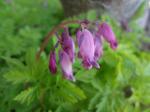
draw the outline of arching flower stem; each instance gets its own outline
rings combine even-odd
[[[41,49],[37,52],[36,56],[36,60],[39,60],[41,53],[43,52],[49,41],[49,40],[52,36],[53,34],[54,36],[55,32],[57,32],[59,29],[64,28],[65,25],[72,24],[80,24],[80,21],[78,20],[67,20],[69,21],[65,21],[56,26],[52,28],[52,31],[51,29],[45,37],[44,40],[41,45],[40,48]]]

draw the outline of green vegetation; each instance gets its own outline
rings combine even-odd
[[[150,112],[150,56],[149,52],[143,51],[141,49],[141,41],[149,41],[144,34],[144,32],[137,25],[134,21],[129,24],[132,29],[132,32],[123,32],[121,29],[112,18],[105,14],[99,19],[108,22],[112,27],[117,37],[119,45],[117,50],[113,51],[109,48],[107,43],[104,43],[104,54],[102,58],[99,62],[101,66],[100,70],[95,69],[87,70],[80,66],[80,62],[76,61],[74,65],[75,76],[78,81],[74,82],[62,79],[60,69],[55,77],[49,72],[48,65],[48,56],[50,48],[53,44],[54,41],[50,40],[50,44],[47,46],[46,50],[42,55],[39,61],[36,62],[35,55],[39,48],[40,43],[42,42],[43,38],[51,28],[66,19],[63,15],[61,5],[58,0],[49,0],[48,2],[43,0],[12,0],[12,2],[0,1],[0,52],[0,112]],[[87,15],[92,21],[96,14],[90,11]],[[82,19],[83,15],[73,18],[76,19]],[[70,27],[76,28],[76,25],[70,25]],[[73,30],[71,34],[74,34]]]

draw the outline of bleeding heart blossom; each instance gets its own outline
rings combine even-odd
[[[62,70],[64,77],[69,80],[75,81],[75,79],[73,75],[72,66],[72,61],[71,61],[69,56],[65,51],[61,50],[60,52],[59,50],[59,57]]]
[[[84,22],[80,22],[81,28],[79,28],[76,34],[76,38],[79,49],[78,53],[78,57],[82,60],[82,64],[86,69],[90,69],[93,67],[100,68],[100,65],[97,63],[100,58],[102,57],[103,53],[103,49],[102,40],[103,38],[109,43],[111,48],[114,49],[116,49],[118,44],[114,33],[113,32],[111,28],[108,24],[104,22],[99,25],[100,24],[96,24],[95,28],[91,29],[90,31],[88,30],[90,22],[91,21],[82,21]],[[61,47],[59,51],[59,63],[60,63],[63,74],[63,77],[69,80],[75,81],[75,76],[74,78],[72,64],[74,63],[75,57],[75,45],[73,39],[69,34],[68,28],[64,28],[64,30],[60,37],[57,32],[56,35],[58,40],[54,47],[55,50],[58,46],[58,45],[62,45],[59,47]],[[54,50],[53,49],[50,53],[49,68],[51,73],[53,73],[53,74],[57,72],[56,62],[56,58]],[[98,28],[98,31],[95,29]]]
[[[69,35],[67,27],[63,33],[62,32],[61,38],[61,42],[62,48],[69,56],[72,62],[74,62],[75,52],[75,47],[74,42],[71,36]]]
[[[82,63],[85,68],[89,69],[93,68],[91,67],[94,66],[98,68],[99,68],[98,64],[95,62],[94,57],[95,48],[93,34],[92,36],[91,32],[86,29],[81,30],[83,31],[78,30],[77,33],[77,40],[79,48],[79,52],[78,55],[81,59],[82,57]]]
[[[110,43],[110,46],[112,49],[116,49],[118,45],[115,35],[112,29],[107,23],[104,22],[100,24],[98,28],[98,33],[103,36],[106,41]]]
[[[51,51],[50,54],[49,65],[49,69],[51,73],[55,74],[57,72],[56,61],[56,56],[54,51]]]

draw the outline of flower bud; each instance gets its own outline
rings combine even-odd
[[[68,30],[69,29],[65,29],[65,30],[62,34],[61,39],[62,37],[61,46],[62,44],[62,49],[68,54],[72,62],[74,62],[75,54],[75,47],[74,42],[71,36],[69,35]]]
[[[56,56],[54,51],[51,51],[50,54],[49,65],[49,69],[51,73],[55,74],[57,72],[56,61]]]
[[[65,51],[61,50],[60,52],[59,50],[59,57],[62,70],[64,77],[69,80],[75,81],[75,79],[73,75],[72,67],[72,63],[69,56]]]

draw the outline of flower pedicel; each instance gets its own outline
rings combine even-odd
[[[77,55],[79,56],[77,56],[81,61],[82,64],[85,69],[92,69],[93,67],[98,68],[100,68],[100,65],[98,64],[98,60],[102,57],[103,53],[103,49],[102,38],[107,41],[110,45],[110,47],[114,50],[117,48],[118,44],[114,33],[111,27],[105,22],[103,22],[94,26],[99,30],[95,30],[95,29],[92,31],[89,30],[88,27],[89,22],[88,22],[82,21],[84,22],[80,22],[81,26],[82,27],[78,29],[76,35],[77,44],[79,49]],[[69,80],[75,81],[75,78],[73,74],[73,70],[72,66],[75,60],[75,46],[73,38],[69,35],[69,32],[67,27],[65,27],[64,30],[61,35],[59,39],[58,37],[58,42],[61,46],[60,50],[59,51],[59,63],[60,63],[63,75],[63,77]],[[49,68],[51,73],[54,74],[57,72],[57,67],[56,60],[55,49],[51,51],[50,52]],[[83,26],[84,23],[84,28]]]

